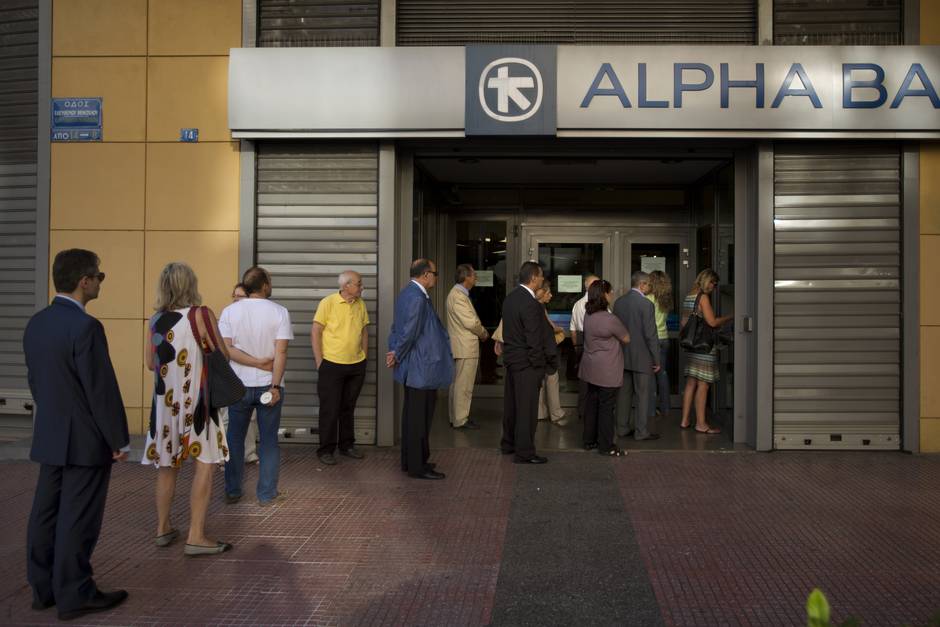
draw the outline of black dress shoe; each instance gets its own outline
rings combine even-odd
[[[428,469],[423,472],[423,473],[415,475],[408,475],[413,478],[432,480],[439,480],[443,479],[447,476],[443,473]]]
[[[651,433],[646,437],[639,441],[647,441],[656,440],[660,438],[660,434],[656,433]]]
[[[81,607],[77,609],[65,612],[59,612],[58,618],[65,621],[74,619],[89,614],[108,610],[117,606],[127,599],[128,593],[124,590],[118,590],[111,592],[104,592],[97,590],[94,596]]]
[[[452,427],[457,430],[479,430],[480,426],[476,423],[471,420],[469,420],[461,426],[457,426]]]
[[[544,464],[548,462],[547,458],[541,456],[535,455],[530,458],[523,458],[515,457],[513,460],[514,463],[521,464]]]
[[[40,611],[51,608],[55,605],[55,600],[47,601],[40,601],[34,599],[31,606],[33,610]]]
[[[500,453],[503,455],[510,455],[514,454],[515,451],[513,450],[500,449]]]

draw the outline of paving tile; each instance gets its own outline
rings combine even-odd
[[[112,625],[484,625],[493,622],[498,588],[514,585],[504,563],[510,551],[507,529],[512,515],[537,530],[541,521],[564,527],[537,503],[512,510],[517,489],[549,490],[562,507],[576,507],[593,515],[592,529],[609,534],[623,518],[642,565],[632,576],[647,579],[666,625],[728,625],[805,624],[805,597],[815,585],[827,592],[837,622],[854,615],[865,624],[925,624],[940,611],[940,457],[861,453],[634,453],[615,461],[581,453],[551,453],[554,474],[515,465],[492,449],[436,449],[431,457],[449,477],[441,482],[415,481],[400,473],[398,450],[365,448],[366,460],[345,460],[328,469],[317,461],[313,447],[292,446],[282,448],[281,486],[290,496],[283,504],[262,509],[253,500],[258,467],[246,467],[245,499],[234,506],[222,502],[222,472],[216,473],[208,521],[208,534],[235,543],[234,552],[207,558],[184,558],[181,542],[165,549],[153,546],[155,469],[132,463],[115,466],[101,539],[94,557],[96,578],[103,588],[126,587],[132,596],[123,607],[79,624]],[[37,473],[36,464],[4,461],[0,466],[0,561],[9,575],[0,579],[0,624],[57,625],[55,610],[33,613],[25,577],[25,529]],[[192,466],[187,464],[180,473],[173,515],[174,526],[186,531]],[[544,610],[532,624],[556,624],[558,616]],[[551,575],[562,580],[570,565],[558,563]],[[612,489],[619,501],[614,508],[603,495]],[[551,609],[551,598],[538,605]]]

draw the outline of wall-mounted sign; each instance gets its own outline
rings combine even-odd
[[[582,279],[581,275],[558,275],[556,288],[558,293],[580,293],[582,290]]]
[[[232,49],[229,68],[229,122],[235,138],[294,137],[457,137],[480,134],[553,135],[569,137],[658,136],[688,137],[697,133],[713,137],[940,138],[940,46],[511,46],[454,47]]]
[[[185,128],[180,130],[180,142],[198,142],[199,132],[197,128]]]
[[[507,134],[556,135],[556,47],[548,45],[476,45],[466,47],[466,75],[465,129],[467,135],[502,135]]]
[[[51,109],[51,141],[102,141],[102,98],[52,98]]]
[[[475,270],[477,271],[475,273],[477,278],[476,287],[494,287],[494,271]]]
[[[659,271],[666,272],[666,258],[661,256],[641,256],[640,261],[641,271],[648,273],[655,271]]]

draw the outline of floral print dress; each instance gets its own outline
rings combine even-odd
[[[223,426],[220,421],[218,411],[207,406],[205,363],[202,350],[192,331],[187,309],[159,312],[152,317],[149,323],[154,366],[154,389],[149,422],[149,429],[143,464],[151,464],[158,467],[179,467],[183,460],[192,458],[204,463],[218,464],[228,460],[228,450]]]

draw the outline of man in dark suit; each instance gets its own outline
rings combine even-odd
[[[534,437],[538,420],[539,391],[545,375],[556,372],[558,364],[557,348],[542,305],[535,299],[535,291],[543,282],[543,272],[539,263],[528,261],[521,266],[518,287],[507,296],[503,305],[503,361],[506,368],[504,395],[504,413],[501,449],[504,454],[514,454],[514,463],[546,464],[547,458],[535,454]]]
[[[30,459],[41,464],[38,482],[28,526],[27,549],[27,577],[33,591],[33,609],[40,610],[57,605],[59,619],[67,620],[112,608],[127,599],[127,591],[101,592],[94,581],[90,559],[101,529],[112,463],[127,460],[129,437],[124,406],[110,357],[102,323],[85,312],[85,304],[97,297],[105,274],[99,271],[99,258],[89,250],[71,249],[58,253],[53,264],[53,279],[57,293],[51,304],[30,319],[23,337],[29,384],[36,406]]]
[[[655,321],[654,305],[646,297],[650,290],[649,275],[641,270],[633,273],[631,280],[632,289],[615,301],[613,311],[628,330],[631,342],[623,346],[624,356],[624,379],[617,401],[617,435],[629,436],[632,431],[636,440],[653,440],[661,437],[656,433],[649,433],[648,424],[650,393],[654,375],[660,370],[658,337]],[[635,398],[636,404],[635,416],[631,418],[631,410]]]

